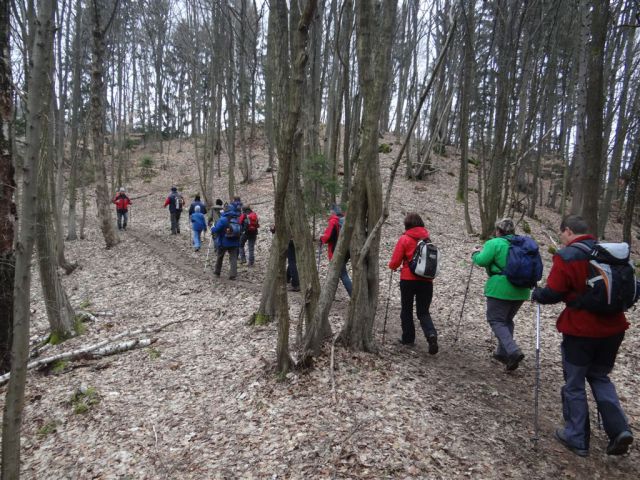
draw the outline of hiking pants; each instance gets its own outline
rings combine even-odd
[[[119,230],[126,229],[127,225],[128,217],[128,211],[126,210],[117,210],[117,226]]]
[[[495,354],[503,356],[511,356],[521,352],[513,338],[514,328],[514,318],[523,303],[523,300],[504,300],[491,297],[487,297],[487,305],[486,314],[488,322],[494,334],[498,341],[498,345]]]
[[[238,247],[228,247],[218,246],[216,263],[215,265],[214,274],[220,277],[222,265],[225,252],[229,253],[230,270],[229,279],[235,279],[237,274]]]
[[[200,249],[201,247],[201,238],[202,230],[192,229],[193,243],[195,249]]]
[[[608,375],[613,368],[619,347],[624,337],[624,332],[613,336],[602,338],[578,337],[564,334],[561,346],[563,369],[565,384],[561,390],[563,413],[565,424],[564,432],[569,443],[576,448],[589,449],[590,431],[589,415],[585,387],[585,379],[588,381],[602,419],[604,429],[610,440],[629,428],[627,419],[622,409],[614,386]]]
[[[171,233],[173,234],[180,233],[179,221],[180,219],[181,214],[181,210],[178,210],[174,212],[170,212],[171,226]]]
[[[248,265],[253,267],[255,260],[255,256],[254,254],[257,235],[252,235],[244,234],[241,239],[241,242],[239,252],[239,256],[243,264],[247,259],[245,253],[245,243],[248,247]]]
[[[425,337],[438,334],[432,320],[429,310],[432,299],[433,291],[433,283],[416,280],[400,280],[401,306],[402,343],[410,344],[415,342],[415,328],[413,318],[413,306],[415,297],[416,312]]]
[[[292,240],[288,243],[287,256],[288,263],[287,270],[287,280],[291,279],[291,285],[295,288],[299,288],[300,284],[296,261],[296,256],[294,244]]]
[[[340,273],[340,279],[348,294],[350,298],[352,294],[352,282],[350,278],[346,267],[346,262],[345,265],[344,264]]]

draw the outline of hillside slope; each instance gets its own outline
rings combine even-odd
[[[553,440],[553,429],[562,422],[559,390],[563,379],[555,321],[560,306],[542,309],[540,438],[535,449],[532,441],[535,362],[535,309],[527,302],[517,316],[516,337],[526,356],[519,369],[509,374],[490,357],[495,342],[485,319],[483,291],[485,272],[474,268],[464,313],[461,305],[470,268],[469,255],[478,238],[465,234],[462,206],[455,201],[459,157],[434,158],[436,172],[420,183],[396,179],[389,222],[383,228],[377,338],[381,340],[386,302],[390,302],[385,343],[377,356],[335,349],[334,393],[329,368],[330,346],[311,372],[292,373],[280,382],[273,373],[276,326],[247,327],[244,320],[257,308],[271,235],[263,228],[258,240],[256,268],[240,267],[237,282],[226,280],[226,259],[221,280],[202,268],[207,251],[192,252],[185,214],[180,236],[169,236],[169,215],[162,205],[171,185],[176,183],[190,198],[197,190],[197,174],[191,144],[183,144],[183,152],[166,154],[167,166],[147,184],[136,178],[126,187],[134,202],[129,228],[116,248],[105,251],[91,202],[86,240],[67,243],[67,257],[83,266],[64,280],[74,306],[89,304],[88,311],[112,313],[88,325],[87,333],[46,351],[46,355],[87,345],[127,330],[181,320],[155,336],[155,346],[97,360],[61,365],[62,374],[31,372],[28,377],[23,449],[24,478],[138,479],[269,478],[635,478],[640,468],[640,457],[635,446],[627,458],[608,458],[604,453],[606,434],[598,429],[592,407],[592,450],[589,458],[580,459]],[[400,305],[397,275],[388,300],[388,259],[400,233],[405,212],[419,211],[443,255],[431,310],[440,338],[440,354],[430,357],[420,335],[414,350],[398,346]],[[640,419],[640,386],[637,377],[640,346],[635,325],[638,314],[632,311],[632,324],[612,375],[632,426]],[[263,227],[272,222],[273,179],[265,171],[264,151],[257,149],[256,182],[240,186],[241,197],[259,213]],[[534,237],[539,241],[547,269],[550,264],[547,233],[556,235],[558,215],[540,207],[540,221],[528,220]],[[99,401],[83,414],[75,414],[70,398],[81,387],[94,387]],[[40,294],[34,290],[33,337],[46,332],[46,318]],[[330,318],[335,332],[340,328],[349,301],[341,285]],[[300,294],[290,293],[293,329],[297,321]],[[394,153],[382,156],[383,177],[386,182]],[[226,177],[215,179],[216,192],[226,192]],[[479,228],[476,200],[472,194],[472,217]],[[328,262],[324,256],[320,265],[323,278]],[[459,341],[453,342],[460,319]]]

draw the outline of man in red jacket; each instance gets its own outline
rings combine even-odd
[[[589,412],[585,389],[585,378],[590,385],[603,421],[604,428],[610,440],[606,450],[607,455],[624,455],[634,439],[614,386],[609,377],[615,363],[617,353],[629,325],[623,312],[605,315],[570,307],[569,303],[587,290],[586,281],[589,277],[589,254],[575,244],[582,243],[591,249],[597,240],[589,232],[588,224],[578,215],[570,215],[562,220],[560,227],[560,239],[565,246],[554,255],[552,268],[549,274],[545,288],[535,288],[531,299],[542,304],[565,302],[566,306],[557,320],[556,327],[563,336],[561,348],[565,384],[561,391],[565,427],[556,430],[555,435],[558,441],[579,456],[588,456],[590,436]]]
[[[132,204],[125,192],[125,187],[120,187],[118,194],[113,198],[112,203],[116,204],[117,218],[117,222],[118,230],[126,230],[128,218],[128,207]]]
[[[328,258],[332,260],[335,248],[344,219],[341,208],[337,205],[333,205],[331,209],[331,215],[324,233],[320,238],[320,244],[327,244]],[[340,273],[340,278],[350,298],[352,294],[352,282],[348,274],[345,261]]]

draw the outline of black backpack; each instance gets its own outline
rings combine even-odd
[[[586,282],[588,287],[585,292],[572,301],[567,303],[569,307],[586,310],[598,314],[614,314],[624,312],[634,305],[638,298],[638,288],[633,265],[630,260],[630,246],[626,243],[596,243],[592,248],[581,242],[576,242],[570,246],[581,249],[587,256],[589,260],[589,276]]]
[[[412,259],[409,263],[409,268],[411,272],[418,276],[429,279],[434,279],[438,272],[438,265],[439,255],[437,247],[428,239],[418,240]]]

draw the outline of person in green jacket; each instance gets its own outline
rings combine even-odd
[[[506,365],[506,370],[511,371],[517,369],[524,356],[513,337],[514,329],[514,318],[524,301],[530,299],[530,288],[513,286],[509,281],[506,276],[501,273],[506,266],[508,253],[510,244],[509,240],[515,233],[515,227],[511,218],[504,218],[495,223],[495,237],[487,241],[483,247],[476,247],[472,255],[472,261],[477,265],[485,268],[489,277],[485,285],[484,293],[487,299],[487,320],[498,341],[498,345],[493,358]]]

